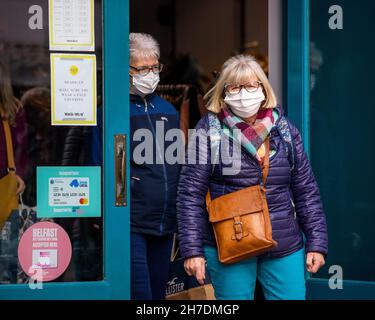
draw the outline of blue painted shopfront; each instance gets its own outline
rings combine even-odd
[[[375,209],[371,182],[375,181],[374,171],[371,165],[372,157],[371,140],[374,118],[371,113],[373,104],[371,79],[373,67],[372,59],[375,53],[371,32],[375,9],[374,1],[367,0],[338,0],[334,2],[317,0],[284,0],[283,5],[284,42],[283,83],[284,104],[291,119],[300,129],[320,187],[329,227],[330,251],[326,266],[316,275],[308,277],[308,299],[375,299],[375,259],[372,227],[375,223]],[[129,231],[129,206],[115,206],[115,134],[126,134],[126,154],[129,155],[128,47],[129,17],[129,0],[103,0],[103,61],[104,111],[103,208],[103,279],[98,281],[45,283],[42,290],[32,290],[25,284],[0,285],[0,299],[130,299]],[[330,16],[328,9],[333,4],[342,6],[344,13],[344,30],[330,30],[328,23]],[[329,268],[333,265],[341,266],[343,271],[343,289],[332,289],[329,285]],[[129,177],[129,157],[126,157],[126,177]],[[129,199],[129,188],[126,186],[126,198]]]

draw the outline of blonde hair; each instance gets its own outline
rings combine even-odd
[[[158,42],[154,39],[151,35],[143,33],[130,33],[129,36],[130,61],[133,62],[139,60],[151,58],[156,58],[158,61],[160,57],[160,50]]]
[[[11,82],[10,74],[8,69],[4,62],[0,61],[0,116],[10,122],[10,124],[14,125],[16,116],[22,105],[20,101],[14,97]]]
[[[204,98],[207,103],[207,109],[212,112],[219,113],[224,104],[223,94],[226,84],[246,84],[251,76],[255,75],[262,84],[263,91],[266,98],[260,108],[274,108],[277,104],[277,99],[269,81],[263,70],[253,57],[248,55],[237,55],[227,60],[224,64],[220,75],[214,87],[208,91]]]

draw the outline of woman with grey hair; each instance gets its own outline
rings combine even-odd
[[[131,298],[138,300],[160,300],[165,298],[165,286],[168,279],[170,256],[173,240],[173,235],[177,228],[176,215],[176,203],[177,185],[179,174],[179,165],[166,163],[163,152],[173,141],[165,142],[162,149],[160,143],[156,138],[156,128],[158,124],[158,131],[163,130],[163,138],[167,130],[179,128],[178,113],[172,105],[158,96],[155,91],[159,81],[159,74],[162,70],[163,65],[159,63],[160,54],[159,45],[151,35],[139,33],[131,33],[129,37],[130,45],[130,97],[131,155],[131,271]],[[145,146],[145,141],[133,138],[139,129],[147,130],[153,138],[151,144]],[[142,156],[145,147],[151,149],[153,157],[152,161],[146,161]]]

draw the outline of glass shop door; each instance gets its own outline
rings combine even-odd
[[[374,119],[371,115],[373,108],[372,76],[374,67],[371,61],[375,53],[375,47],[372,38],[375,4],[371,0],[350,1],[342,0],[335,2],[315,0],[287,0],[285,4],[285,25],[287,26],[286,95],[289,116],[300,129],[319,187],[327,219],[329,244],[329,251],[325,266],[316,274],[309,277],[308,284],[308,299],[375,299],[375,265],[373,228],[374,222],[374,198],[372,194],[374,175],[371,153]]]
[[[14,96],[23,108],[18,108],[11,128],[17,172],[26,185],[19,208],[12,211],[0,232],[0,299],[130,299],[128,174],[129,119],[128,78],[128,0],[1,0],[0,5],[0,86]]]

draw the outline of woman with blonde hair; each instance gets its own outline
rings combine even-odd
[[[18,200],[19,194],[23,192],[25,188],[24,178],[27,162],[27,138],[26,115],[19,100],[14,97],[11,82],[10,75],[7,66],[0,60],[0,168],[0,233],[3,235],[0,238],[0,283],[16,283],[18,270],[17,265],[18,223],[19,219],[18,204]],[[12,232],[16,230],[16,235]]]
[[[301,135],[285,116],[281,107],[277,105],[277,100],[269,81],[258,63],[251,56],[239,55],[226,61],[216,84],[206,95],[207,107],[210,112],[200,120],[196,127],[208,132],[215,121],[219,124],[221,140],[226,137],[240,146],[236,159],[240,159],[240,170],[231,174],[224,174],[224,170],[228,165],[222,155],[223,144],[220,142],[218,162],[211,160],[216,151],[212,152],[213,142],[209,139],[205,145],[189,142],[187,155],[206,153],[207,162],[203,164],[196,161],[187,160],[182,169],[178,189],[177,207],[178,227],[181,254],[185,261],[185,269],[188,274],[196,277],[199,283],[203,283],[206,275],[206,266],[211,277],[217,299],[253,299],[256,280],[260,282],[266,299],[305,299],[306,292],[305,279],[305,265],[308,272],[316,273],[323,264],[328,250],[327,228],[318,187],[302,143]],[[206,208],[205,198],[208,190],[212,200],[255,185],[264,186],[272,230],[272,235],[275,245],[266,252],[231,264],[220,262],[218,258],[218,248]],[[262,181],[262,167],[266,158],[269,168],[267,180]],[[240,131],[239,135],[234,134],[235,130]],[[231,146],[229,152],[236,150]]]
[[[14,97],[11,82],[9,71],[4,62],[0,61],[0,115],[1,119],[0,124],[0,179],[4,178],[10,170],[16,170],[17,187],[15,191],[17,195],[24,191],[25,185],[22,177],[24,176],[26,170],[27,160],[27,136],[26,115],[24,110],[20,101]],[[5,126],[10,127],[10,135],[12,140],[14,155],[13,153],[16,168],[8,168],[8,158],[5,135]],[[0,224],[1,227],[4,222],[4,218],[6,221],[6,216],[4,215]],[[0,201],[4,201],[1,196],[0,194]]]

